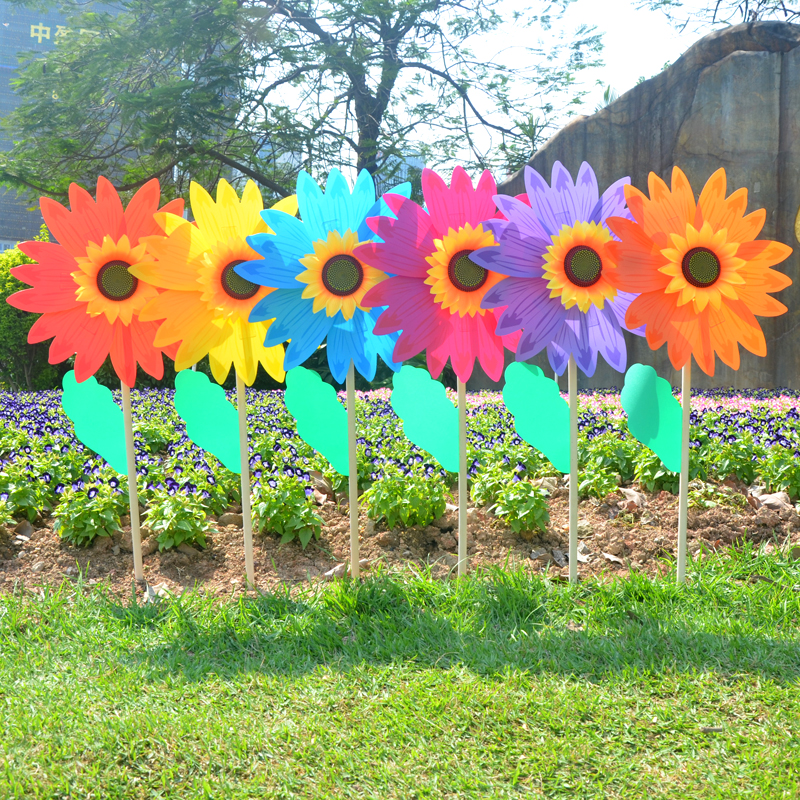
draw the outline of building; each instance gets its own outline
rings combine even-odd
[[[0,0],[0,119],[19,105],[19,100],[10,83],[16,76],[16,70],[21,60],[19,53],[46,52],[56,47],[61,40],[72,32],[63,16],[51,10],[44,11],[22,7],[5,0]],[[15,192],[0,188],[0,251],[14,246],[20,241],[32,238],[38,234],[43,221],[37,208],[30,208],[32,204],[17,197]],[[0,130],[0,150],[8,151],[13,146],[5,131]],[[107,6],[97,5],[96,10],[112,10]]]
[[[69,30],[63,17],[57,13],[25,8],[2,0],[0,4],[0,117],[4,117],[20,104],[10,82],[16,77],[16,72],[20,59],[18,54],[31,51],[44,52],[55,47],[62,36],[69,35]],[[18,241],[32,238],[37,235],[43,221],[38,209],[30,209],[30,203],[17,197],[15,192],[0,188],[0,251],[15,246]],[[12,143],[4,131],[0,131],[0,149],[7,151],[11,149]]]

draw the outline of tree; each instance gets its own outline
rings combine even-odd
[[[459,160],[467,166],[512,171],[527,161],[554,121],[573,110],[582,95],[573,87],[575,72],[597,64],[601,37],[581,26],[572,39],[548,50],[532,45],[526,49],[529,62],[523,70],[484,54],[486,40],[508,21],[535,29],[548,28],[573,0],[533,0],[532,11],[502,17],[500,0],[245,0],[120,0],[118,15],[98,11],[78,15],[84,0],[49,0],[70,17],[73,32],[48,53],[30,58],[15,84],[24,101],[3,123],[16,144],[0,158],[0,180],[13,189],[64,197],[70,180],[92,185],[100,173],[111,175],[121,190],[133,190],[155,175],[172,195],[187,194],[189,177],[211,187],[221,175],[253,177],[268,195],[289,195],[301,167],[321,177],[334,166],[366,169],[387,185],[410,155],[422,156],[431,167]]]
[[[12,268],[32,262],[17,247],[0,252],[0,384],[13,391],[53,388],[57,385],[60,375],[57,369],[48,363],[47,354],[49,343],[27,344],[27,335],[36,318],[31,314],[8,305],[6,301],[11,294],[27,287],[9,273]],[[48,235],[44,228],[39,238],[47,241]]]
[[[699,9],[695,4],[691,4],[687,14],[685,0],[644,0],[638,6],[664,10],[670,18],[681,28],[699,28],[717,25],[730,25],[745,22],[753,22],[763,20],[779,20],[787,22],[800,22],[800,3],[782,0],[707,0]]]

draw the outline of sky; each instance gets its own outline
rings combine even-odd
[[[560,101],[557,96],[552,99],[555,108],[567,108],[574,114],[592,115],[604,102],[603,94],[609,85],[620,96],[637,84],[641,78],[650,78],[662,71],[666,63],[674,63],[689,47],[711,29],[707,25],[700,34],[695,24],[680,32],[662,11],[644,10],[636,8],[642,0],[574,0],[561,18],[548,31],[538,27],[526,27],[507,22],[497,31],[485,37],[479,46],[472,45],[474,50],[488,60],[497,61],[521,70],[531,67],[531,57],[525,47],[554,44],[574,41],[576,30],[582,25],[596,28],[591,32],[602,34],[603,48],[599,58],[605,65],[576,72],[577,89],[587,92],[581,106],[566,105],[574,90]],[[512,10],[529,11],[545,6],[544,0],[534,3],[529,0],[506,0],[497,10],[508,20]],[[484,152],[496,143],[491,131],[476,130],[472,134]],[[551,126],[545,135],[545,140],[570,120],[570,116],[564,115],[550,119]],[[709,0],[684,0],[682,11],[686,16],[695,8],[705,6]],[[491,118],[492,107],[482,107],[484,113]],[[459,155],[462,160],[468,160],[471,154],[467,152]]]
[[[679,33],[661,11],[638,10],[633,0],[577,0],[565,14],[564,22],[568,30],[581,23],[591,24],[604,34],[603,58],[605,66],[596,70],[587,70],[583,78],[586,88],[591,88],[591,95],[587,103],[592,111],[601,102],[605,87],[609,85],[620,95],[634,86],[641,76],[649,78],[661,71],[666,62],[672,63],[698,39],[699,35],[693,29]]]

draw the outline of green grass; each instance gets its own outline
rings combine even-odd
[[[693,565],[690,586],[676,587],[672,576],[654,581],[640,577],[572,587],[499,571],[460,582],[441,583],[422,577],[376,576],[359,585],[341,583],[293,594],[223,602],[193,594],[152,607],[123,607],[99,592],[66,585],[38,599],[22,592],[0,599],[0,797],[5,798],[511,798],[795,798],[800,796],[800,590],[800,564],[745,551]]]

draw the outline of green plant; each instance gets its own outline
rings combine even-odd
[[[51,509],[50,492],[46,484],[31,478],[13,466],[9,472],[0,476],[0,495],[12,515],[23,515],[32,522],[40,512]]]
[[[205,535],[211,526],[207,520],[205,511],[199,501],[192,496],[178,493],[171,495],[159,492],[150,500],[146,517],[147,526],[156,533],[160,552],[184,543],[197,544],[205,548],[206,542]]]
[[[127,508],[127,499],[124,495],[116,493],[112,488],[105,484],[98,487],[92,487],[87,491],[65,490],[54,514],[54,529],[64,539],[75,546],[88,546],[97,537],[110,536],[121,530],[120,525],[120,516]]]
[[[579,441],[579,463],[585,467],[594,466],[617,473],[622,484],[629,484],[634,476],[634,463],[637,452],[640,448],[636,440],[629,436],[624,440],[620,438],[617,432],[603,433],[590,441]]]
[[[727,486],[718,486],[700,481],[694,481],[690,484],[688,502],[690,506],[707,509],[722,506],[733,508],[744,508],[747,504],[745,497]]]
[[[470,496],[475,503],[480,506],[489,506],[496,502],[502,490],[513,478],[513,472],[509,469],[503,469],[500,462],[492,462],[478,472],[471,484]]]
[[[15,522],[11,512],[11,508],[7,500],[0,499],[0,525],[9,525],[13,526]]]
[[[782,448],[774,447],[769,450],[767,457],[760,464],[759,473],[766,482],[771,492],[786,491],[794,501],[800,496],[800,460]]]
[[[506,483],[500,490],[495,504],[492,508],[493,512],[502,519],[516,532],[538,529],[544,531],[549,521],[549,511],[547,501],[548,492],[534,485],[529,481],[525,480],[511,481]]]
[[[414,473],[404,475],[397,471],[386,472],[382,479],[374,483],[361,497],[369,517],[377,521],[385,517],[388,527],[393,528],[402,522],[405,526],[428,525],[443,515],[446,509],[445,484],[439,476],[427,476]]]
[[[282,544],[298,538],[304,550],[312,538],[320,539],[322,521],[313,509],[302,484],[294,477],[278,474],[257,486],[253,493],[251,502],[258,532],[272,531],[280,535]]]
[[[753,484],[756,476],[756,467],[765,451],[764,447],[755,443],[751,432],[738,432],[734,441],[719,444],[717,440],[709,440],[706,449],[706,458],[710,469],[720,482],[731,476],[735,476],[747,485]]]
[[[144,440],[151,453],[158,453],[164,451],[167,445],[171,443],[175,437],[174,428],[169,427],[167,424],[153,420],[146,420],[140,422],[135,426],[136,430]]]
[[[668,470],[658,456],[646,447],[641,447],[635,459],[635,479],[650,492],[667,491],[676,495],[679,491],[679,473]],[[698,478],[704,481],[707,477],[707,467],[701,462],[704,455],[699,448],[690,448],[689,475],[690,481]]]
[[[600,466],[595,463],[589,463],[579,474],[580,480],[578,486],[579,497],[583,498],[591,496],[600,499],[617,489],[619,482],[619,476],[614,468]]]

